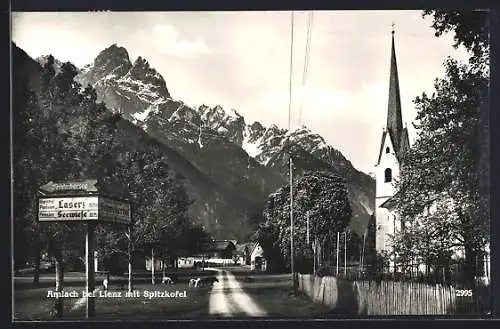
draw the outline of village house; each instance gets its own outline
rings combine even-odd
[[[246,244],[237,244],[236,247],[233,260],[234,259],[236,264],[239,265],[245,265],[246,262],[247,248]]]
[[[230,240],[214,240],[210,245],[206,247],[205,254],[207,258],[222,259],[233,259],[233,254],[236,249],[235,243]]]
[[[250,254],[251,264],[251,270],[254,271],[266,271],[267,267],[267,260],[264,256],[264,252],[262,248],[259,243],[254,243]]]

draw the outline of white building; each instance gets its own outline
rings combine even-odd
[[[394,181],[398,178],[402,160],[402,155],[410,148],[407,128],[403,126],[398,74],[394,41],[394,31],[392,31],[392,37],[389,88],[387,120],[386,126],[382,133],[380,148],[375,171],[376,187],[376,195],[375,206],[376,222],[375,245],[377,252],[390,251],[390,235],[396,233],[398,227],[396,214],[390,207],[386,207],[386,203],[394,196],[395,192]]]
[[[251,269],[252,271],[256,271],[260,270],[262,271],[266,271],[267,267],[267,262],[264,256],[264,253],[262,248],[259,243],[255,243],[252,250],[251,251],[250,257],[251,261]]]
[[[392,31],[390,74],[387,120],[386,126],[382,133],[381,142],[375,172],[376,187],[375,234],[375,247],[377,252],[387,252],[391,255],[390,235],[397,235],[402,228],[393,204],[392,199],[396,192],[394,183],[398,178],[402,162],[402,155],[409,150],[410,146],[407,128],[403,126],[397,65],[394,41],[394,31]],[[485,247],[485,254],[480,256],[478,260],[478,267],[482,273],[478,279],[489,282],[490,274],[490,252],[488,243]],[[439,197],[421,216],[426,216],[435,212],[437,204],[452,206],[454,201],[446,195]],[[464,258],[464,250],[459,248],[454,248],[452,259]],[[425,272],[425,265],[416,261],[417,265],[415,269],[420,272]],[[394,262],[392,259],[389,263],[389,270],[394,271]]]

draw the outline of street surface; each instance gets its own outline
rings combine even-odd
[[[258,305],[254,301],[243,289],[240,282],[239,283],[231,272],[224,270],[214,269],[218,272],[217,276],[218,282],[214,282],[211,292],[209,303],[209,314],[225,317],[238,315],[239,316],[266,316],[266,312]]]

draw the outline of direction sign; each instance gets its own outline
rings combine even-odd
[[[99,197],[98,210],[99,208],[99,220],[102,221],[121,223],[125,223],[127,224],[131,222],[131,214],[130,203],[126,202],[114,200],[104,197]]]
[[[67,221],[72,220],[98,220],[98,199],[97,195],[92,197],[70,197],[48,198],[39,198],[39,221],[59,221],[63,220]]]
[[[97,180],[87,180],[79,182],[66,182],[58,183],[50,182],[41,187],[40,191],[43,196],[38,198],[39,203],[38,218],[39,222],[66,222],[70,221],[83,223],[87,225],[86,240],[86,318],[94,317],[95,309],[95,302],[91,295],[95,287],[95,274],[93,256],[93,244],[95,224],[99,222],[107,222],[123,224],[131,224],[131,212],[130,203],[126,201],[128,192],[122,188],[115,186],[108,181],[101,185]],[[84,195],[74,192],[83,192],[91,192]],[[112,195],[119,200],[113,199]],[[58,312],[59,317],[62,313]]]
[[[52,181],[40,187],[40,190],[51,193],[57,192],[74,191],[98,192],[98,190],[96,185],[98,181],[96,180],[84,180],[86,181],[72,182],[56,183],[52,182]]]
[[[89,197],[59,197],[39,198],[39,221],[98,221],[119,223],[123,223],[127,224],[131,222],[130,205],[126,202],[113,200],[100,196],[91,196]]]

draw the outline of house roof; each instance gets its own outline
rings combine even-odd
[[[235,252],[238,254],[243,255],[245,254],[245,248],[247,244],[238,244],[237,243],[236,248]]]
[[[250,254],[252,254],[256,248],[259,244],[258,242],[250,242],[249,244],[248,242]]]
[[[236,247],[232,241],[225,240],[223,241],[215,241],[210,245],[207,248],[208,251],[224,251],[231,247],[231,245],[234,249]]]
[[[396,195],[393,196],[384,202],[380,205],[381,208],[385,208],[389,210],[390,210],[394,209],[395,205],[395,196],[400,192],[397,192]]]

